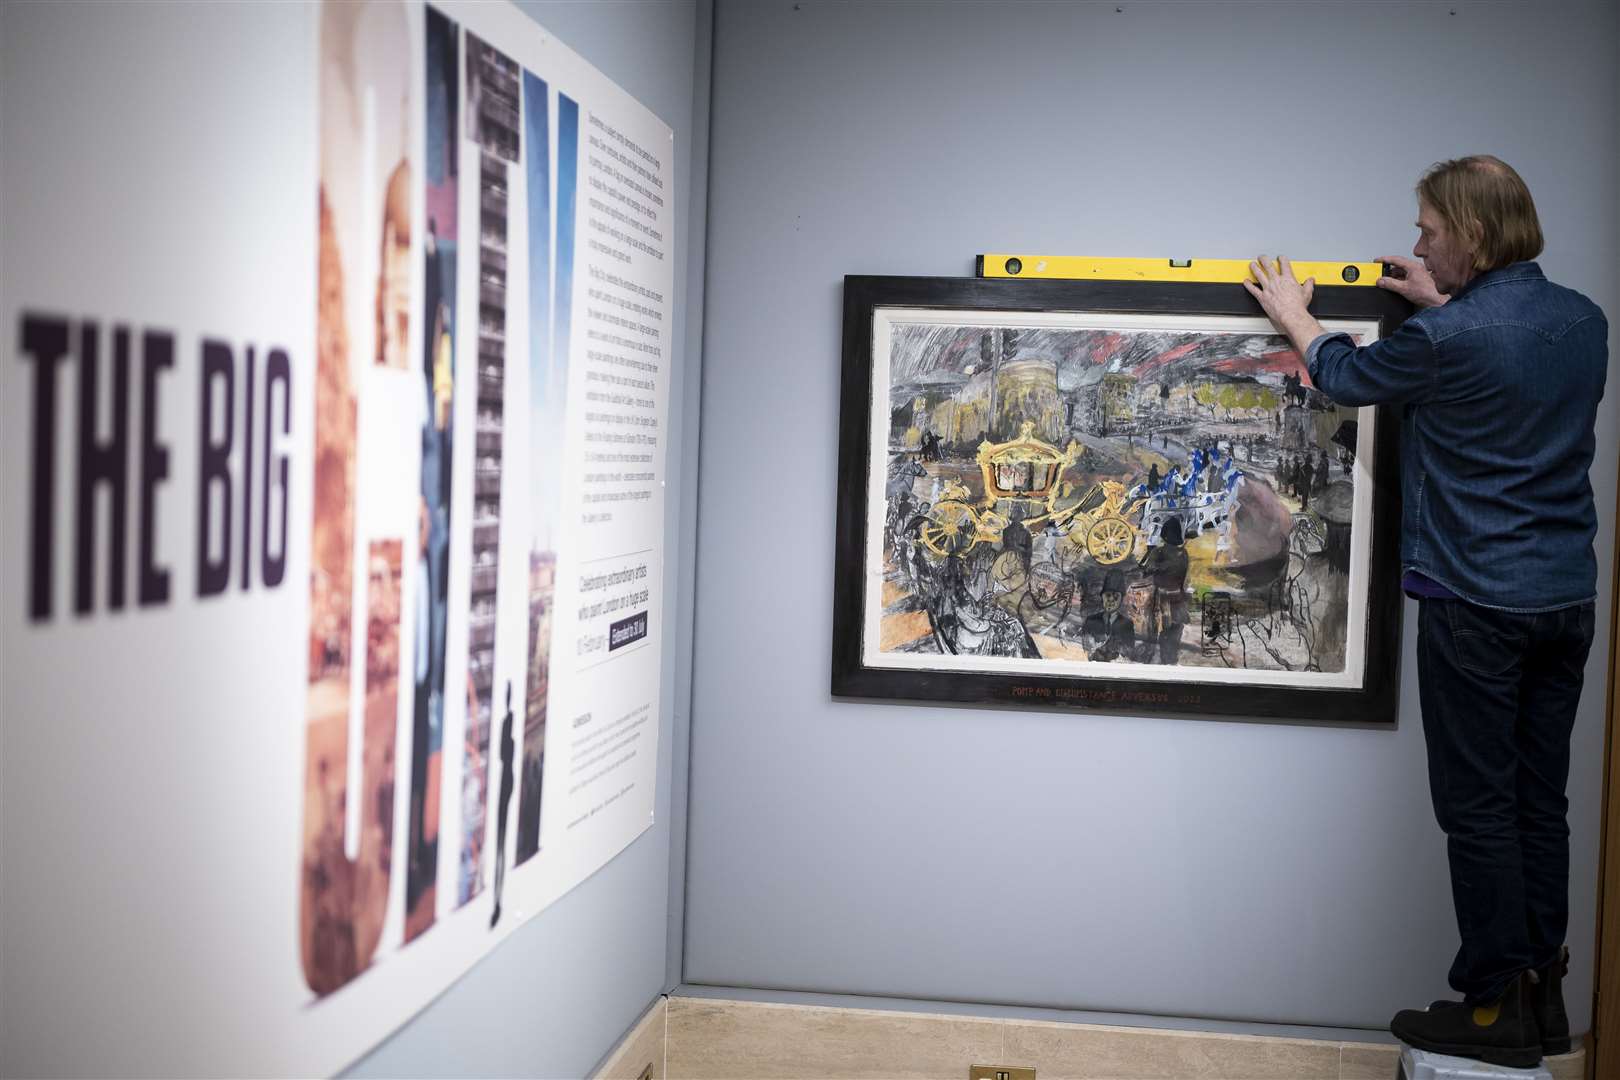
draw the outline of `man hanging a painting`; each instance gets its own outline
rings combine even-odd
[[[1446,841],[1461,944],[1448,979],[1465,999],[1398,1013],[1390,1029],[1410,1046],[1522,1068],[1571,1048],[1561,984],[1567,966],[1568,872],[1567,780],[1572,727],[1594,629],[1596,513],[1588,473],[1594,455],[1596,410],[1604,389],[1608,327],[1602,311],[1583,295],[1548,282],[1534,260],[1544,243],[1532,196],[1517,172],[1495,157],[1475,156],[1437,164],[1419,180],[1416,259],[1384,258],[1398,273],[1378,282],[1422,308],[1394,334],[1364,348],[1323,329],[1308,310],[1314,283],[1295,281],[1289,261],[1256,260],[1247,289],[1306,359],[1312,385],[1341,403],[1402,405],[1402,586],[1418,603],[1418,675],[1434,808]]]

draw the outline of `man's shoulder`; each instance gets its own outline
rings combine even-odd
[[[1445,304],[1419,311],[1408,321],[1422,328],[1435,341],[1473,330],[1499,326],[1519,326],[1533,329],[1545,335],[1559,336],[1575,324],[1592,319],[1604,320],[1604,314],[1599,306],[1577,290],[1550,281],[1538,272],[1531,274],[1504,274],[1487,281]]]
[[[1604,319],[1604,313],[1599,305],[1583,293],[1574,288],[1557,283],[1542,276],[1527,282],[1529,294],[1538,305],[1556,308],[1561,314],[1578,319],[1594,317]]]
[[[1544,284],[1560,301],[1562,306],[1568,309],[1569,314],[1578,320],[1593,318],[1607,322],[1606,314],[1597,303],[1584,294],[1575,289],[1548,281]]]

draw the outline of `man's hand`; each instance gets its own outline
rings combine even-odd
[[[1253,281],[1245,280],[1242,285],[1255,298],[1267,315],[1290,340],[1302,357],[1313,340],[1324,332],[1320,324],[1306,309],[1314,294],[1314,277],[1302,283],[1296,280],[1290,260],[1282,256],[1274,266],[1262,255],[1249,264]]]
[[[1419,308],[1439,306],[1449,301],[1449,296],[1439,292],[1431,275],[1419,260],[1399,256],[1381,256],[1377,261],[1394,267],[1398,276],[1381,276],[1376,285],[1402,296]]]

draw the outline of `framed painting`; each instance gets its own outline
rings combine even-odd
[[[1395,718],[1399,637],[1397,419],[1392,409],[1337,404],[1312,386],[1300,357],[1239,284],[851,276],[845,280],[832,689],[839,696],[1070,707],[1151,715],[1166,713],[1389,724]],[[1374,287],[1318,286],[1311,309],[1326,327],[1366,343],[1393,332],[1411,311],[1404,300]]]

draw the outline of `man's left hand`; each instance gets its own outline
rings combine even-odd
[[[1249,265],[1254,281],[1245,280],[1242,285],[1258,302],[1266,314],[1290,340],[1302,356],[1312,340],[1322,332],[1321,326],[1307,310],[1314,293],[1314,277],[1302,282],[1296,280],[1290,260],[1281,256],[1274,265],[1263,254]]]
[[[1314,293],[1314,277],[1301,283],[1296,280],[1288,257],[1279,257],[1278,264],[1271,264],[1263,254],[1250,263],[1250,272],[1254,280],[1244,280],[1243,285],[1260,304],[1268,316],[1280,325],[1285,315],[1296,313],[1304,314]]]

